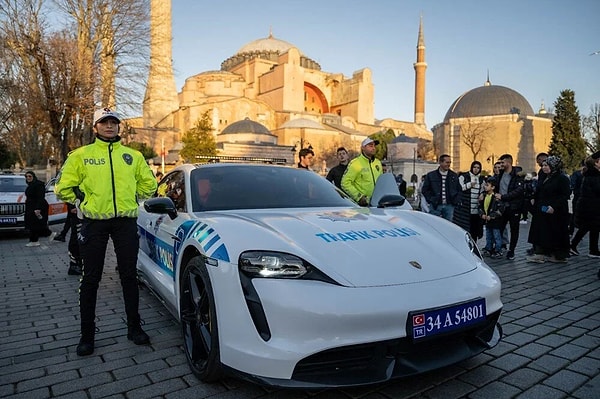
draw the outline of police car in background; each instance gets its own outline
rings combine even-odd
[[[27,186],[25,179],[24,174],[15,174],[11,172],[2,172],[0,175],[0,232],[9,231],[25,231],[24,217],[25,213],[25,202],[26,198],[25,193]],[[49,205],[49,224],[57,224],[65,222],[67,215],[67,208],[65,203],[57,199],[53,191],[53,188],[55,179],[51,179],[46,185],[46,199]]]

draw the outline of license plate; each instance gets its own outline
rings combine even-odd
[[[0,224],[16,224],[17,222],[17,218],[14,218],[0,217]]]
[[[418,340],[458,330],[485,320],[486,316],[486,312],[485,299],[481,298],[476,300],[446,307],[427,310],[411,312],[409,314],[409,329],[412,333],[413,340]]]

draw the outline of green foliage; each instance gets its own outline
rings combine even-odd
[[[585,141],[581,133],[580,116],[578,109],[575,102],[575,93],[571,90],[562,90],[559,97],[554,103],[555,111],[555,116],[552,125],[552,130],[553,134],[549,148],[549,154],[559,156],[562,160],[564,169],[567,173],[571,173],[578,168],[581,162],[586,157],[586,150]]]
[[[378,159],[382,160],[387,158],[387,144],[391,143],[395,136],[393,129],[387,129],[389,130],[376,133],[369,135],[372,139],[379,141],[381,143],[377,146],[377,150],[375,155]]]
[[[195,157],[200,155],[205,156],[213,156],[217,154],[216,147],[216,143],[212,132],[213,131],[208,112],[207,110],[191,129],[186,132],[182,137],[183,147],[179,154],[187,163],[193,163],[197,162]]]
[[[155,150],[151,147],[150,147],[144,143],[134,141],[127,144],[128,147],[135,149],[141,152],[145,159],[150,159],[155,157],[159,155],[154,151]]]
[[[0,141],[0,169],[7,169],[13,166],[17,162],[17,157],[15,153],[11,152],[7,145],[2,141]]]

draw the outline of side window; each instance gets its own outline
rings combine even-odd
[[[169,174],[161,181],[157,189],[156,196],[163,197],[170,197],[179,212],[187,212],[186,206],[185,185],[185,177],[184,172],[178,171]]]

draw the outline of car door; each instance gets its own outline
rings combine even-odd
[[[183,237],[178,237],[177,232],[179,226],[190,218],[188,211],[187,199],[190,195],[186,192],[187,186],[184,171],[177,170],[172,172],[165,176],[158,186],[156,197],[169,197],[175,204],[178,212],[176,218],[172,219],[166,214],[160,214],[144,212],[140,212],[138,223],[140,227],[140,251],[144,254],[140,257],[143,264],[142,270],[145,279],[150,280],[152,285],[170,305],[176,307],[175,289],[176,265],[175,251],[180,245]]]

